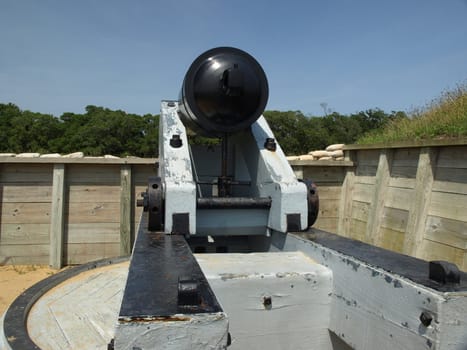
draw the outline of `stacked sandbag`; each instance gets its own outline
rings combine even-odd
[[[315,160],[315,158],[310,154],[305,154],[307,155],[293,156],[288,156],[285,158],[289,161],[307,160]]]
[[[308,160],[344,160],[344,154],[343,150],[344,144],[334,144],[329,146],[324,150],[320,150],[312,151],[305,155],[291,156],[287,157],[287,161]]]
[[[121,158],[113,155],[107,155],[95,157],[88,156],[84,156],[84,152],[76,152],[64,155],[57,153],[44,154],[36,153],[21,153],[17,154],[13,153],[0,153],[0,158],[6,157],[29,158],[85,158],[89,159],[91,158],[114,159],[119,159]],[[131,156],[133,158],[139,158],[135,157]]]
[[[344,144],[332,144],[334,145],[329,145],[325,150],[331,153],[331,157],[335,160],[344,160],[344,154],[343,150]]]
[[[330,145],[324,150],[322,150],[312,151],[308,153],[313,156],[316,160],[343,160],[344,158],[344,154],[343,150],[344,144],[332,144],[334,145]]]

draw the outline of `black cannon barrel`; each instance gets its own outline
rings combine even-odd
[[[183,123],[198,133],[213,136],[236,132],[247,128],[256,121],[265,109],[268,98],[268,84],[266,76],[260,64],[250,55],[242,50],[230,47],[218,47],[201,54],[191,65],[185,76],[180,96],[180,112]]]

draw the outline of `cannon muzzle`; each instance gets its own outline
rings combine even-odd
[[[196,132],[209,136],[217,136],[237,132],[245,129],[255,122],[265,109],[268,97],[268,84],[266,76],[261,66],[251,55],[239,49],[228,47],[218,47],[201,54],[191,65],[185,76],[180,95],[180,115],[185,125]]]

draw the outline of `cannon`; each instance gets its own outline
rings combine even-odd
[[[298,181],[289,165],[266,120],[262,115],[268,100],[268,81],[260,64],[248,53],[232,47],[219,47],[207,51],[194,60],[185,76],[178,101],[163,101],[161,107],[159,150],[159,176],[150,179],[143,203],[149,214],[148,226],[149,230],[200,236],[237,235],[269,235],[272,229],[281,232],[305,230],[315,222],[318,213],[319,203],[316,187],[311,180]],[[208,147],[190,145],[188,138],[189,132],[220,139],[219,145]]]
[[[382,349],[465,349],[467,317],[467,275],[452,264],[440,261],[427,262],[310,227],[316,219],[318,208],[316,187],[311,180],[297,180],[262,113],[268,99],[268,83],[263,70],[253,57],[238,49],[223,47],[210,50],[198,57],[190,67],[183,83],[179,100],[161,101],[158,176],[149,179],[148,188],[139,202],[145,209],[141,217],[128,270],[107,276],[113,259],[94,262],[65,271],[37,284],[20,295],[6,313],[0,343],[7,349],[37,349],[36,340],[51,342],[53,348],[102,348],[108,334],[113,336],[107,348],[111,350],[147,349],[317,349],[321,350]],[[188,135],[193,132],[220,140],[216,146],[190,145]],[[33,323],[27,314],[38,302],[39,322]],[[88,333],[97,338],[85,337],[93,344],[84,344],[81,339]],[[91,277],[86,273],[104,268]],[[120,306],[119,293],[125,284]],[[74,279],[81,271],[87,276]]]

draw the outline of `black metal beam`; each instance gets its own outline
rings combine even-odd
[[[170,318],[177,314],[212,313],[223,311],[209,285],[207,280],[192,253],[183,235],[170,235],[159,232],[149,232],[146,228],[146,213],[144,213],[141,221],[132,256],[121,308],[119,316],[119,322],[130,322],[142,319],[146,320],[164,318]]]
[[[259,209],[266,209],[271,207],[272,200],[268,197],[261,197],[257,198],[247,197],[204,197],[197,199],[197,208],[200,209],[250,209],[254,208]]]

